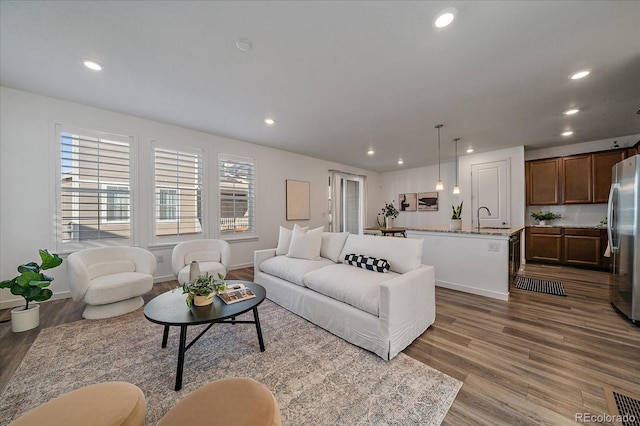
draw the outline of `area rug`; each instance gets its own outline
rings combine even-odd
[[[386,361],[331,334],[265,299],[259,310],[266,351],[260,352],[254,325],[215,324],[186,354],[182,391],[174,391],[179,329],[172,326],[167,348],[161,349],[163,327],[145,320],[142,309],[120,317],[97,321],[83,320],[42,330],[1,396],[0,407],[0,424],[6,424],[23,413],[61,394],[90,384],[109,381],[127,381],[141,388],[147,398],[148,410],[145,424],[154,425],[179,400],[192,391],[209,382],[224,377],[250,377],[265,384],[274,394],[280,406],[283,423],[289,425],[437,425],[442,422],[462,383],[401,353],[391,361]],[[231,403],[220,396],[212,400],[211,413]],[[204,328],[189,327],[188,342]]]
[[[566,296],[564,288],[560,281],[551,281],[547,280],[528,277],[518,276],[516,284],[516,288],[524,290],[561,296]]]

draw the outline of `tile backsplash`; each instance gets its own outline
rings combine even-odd
[[[552,224],[559,226],[571,226],[575,225],[594,226],[598,225],[606,216],[607,212],[607,204],[580,204],[578,205],[540,206],[528,206],[526,210],[526,218],[525,223],[528,225],[533,225],[537,223],[531,216],[531,213],[539,211],[546,212],[552,212],[563,216],[559,219],[553,220]]]

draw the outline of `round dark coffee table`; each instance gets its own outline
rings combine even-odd
[[[180,335],[175,390],[180,390],[182,386],[183,369],[185,352],[216,323],[241,324],[255,324],[261,352],[265,350],[259,319],[257,307],[263,302],[266,296],[266,290],[261,286],[252,282],[232,280],[226,281],[230,287],[234,284],[242,283],[254,293],[257,297],[227,305],[218,296],[214,297],[212,305],[200,307],[194,306],[190,309],[186,304],[186,295],[179,289],[161,294],[150,301],[144,308],[144,316],[150,321],[164,326],[162,348],[166,348],[170,326],[180,326]],[[210,325],[188,344],[186,344],[187,327],[206,323]],[[254,321],[236,320],[236,316],[240,315],[253,309]]]

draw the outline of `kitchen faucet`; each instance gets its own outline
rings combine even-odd
[[[482,209],[486,209],[489,216],[491,216],[491,213],[487,206],[482,206],[477,209],[477,223],[478,231],[480,231],[480,210]]]

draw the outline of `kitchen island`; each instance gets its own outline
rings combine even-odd
[[[436,285],[442,287],[508,301],[510,282],[520,265],[520,237],[523,227],[511,228],[464,228],[460,230],[450,230],[448,225],[436,225],[438,226],[413,227],[407,228],[407,238],[423,239],[424,243],[422,260],[424,264],[433,265],[435,269]]]

